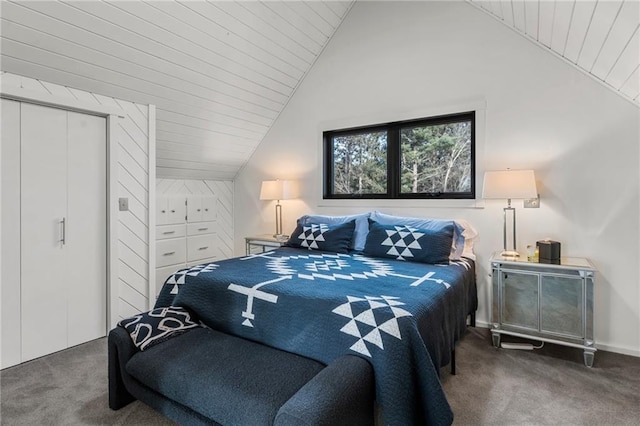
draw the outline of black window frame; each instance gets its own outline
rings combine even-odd
[[[475,133],[476,129],[475,122],[475,110],[458,113],[408,120],[356,127],[327,131],[323,131],[323,199],[475,199],[476,195],[476,158]],[[401,129],[409,127],[417,127],[455,123],[464,121],[471,121],[471,145],[470,149],[471,163],[471,189],[467,192],[401,193],[400,153],[401,149],[400,136]],[[387,193],[372,194],[368,193],[358,194],[333,194],[334,189],[333,150],[333,139],[337,136],[346,136],[369,132],[378,132],[387,131]]]

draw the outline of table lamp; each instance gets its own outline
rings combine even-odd
[[[484,175],[483,190],[482,198],[487,199],[507,199],[507,207],[503,208],[503,241],[504,249],[501,254],[504,256],[518,257],[516,242],[516,213],[515,208],[511,207],[511,199],[530,199],[538,197],[535,179],[535,175],[533,170],[512,170],[511,169],[496,171],[486,171]],[[513,249],[509,250],[507,242],[507,212],[512,211],[513,223]]]
[[[260,194],[260,200],[277,200],[277,203],[275,207],[276,217],[276,232],[273,236],[279,240],[288,236],[282,234],[282,207],[279,200],[293,199],[298,197],[297,190],[297,185],[295,181],[287,180],[267,180],[262,182]]]

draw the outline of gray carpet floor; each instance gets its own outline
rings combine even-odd
[[[582,351],[548,344],[541,350],[529,351],[493,349],[488,330],[478,328],[469,330],[456,349],[457,375],[451,376],[447,367],[442,370],[442,383],[455,415],[455,425],[640,425],[640,358],[598,351],[592,370],[582,364]],[[173,424],[142,403],[135,402],[118,411],[108,409],[106,339],[100,339],[5,370],[0,373],[1,400],[0,421],[3,425],[168,425]]]

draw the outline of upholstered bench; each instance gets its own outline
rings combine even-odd
[[[342,356],[327,366],[316,361],[207,328],[200,327],[141,351],[134,345],[125,328],[117,327],[109,333],[109,404],[112,409],[119,409],[135,399],[142,401],[168,417],[184,425],[216,424],[229,425],[355,425],[374,424],[374,382],[372,368],[366,360],[350,355]]]

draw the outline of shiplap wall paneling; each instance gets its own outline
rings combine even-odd
[[[187,2],[104,1],[32,2],[2,1],[2,70],[121,99],[157,106],[157,172],[165,177],[217,180],[231,180],[253,152],[350,9],[353,2]]]
[[[116,195],[129,199],[129,211],[117,212],[117,228],[110,231],[115,234],[117,247],[117,260],[115,265],[111,265],[112,275],[111,289],[115,294],[110,313],[111,325],[121,319],[146,309],[149,302],[148,291],[149,269],[155,266],[149,263],[149,207],[150,192],[155,190],[155,173],[149,174],[150,141],[149,136],[149,106],[139,104],[49,82],[22,76],[3,71],[0,77],[2,88],[8,87],[21,88],[34,92],[41,92],[64,99],[70,99],[90,105],[105,107],[113,107],[123,111],[124,118],[119,119],[113,128],[112,143],[117,143],[116,152],[117,163],[109,173],[116,174]]]

